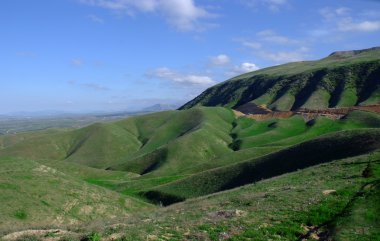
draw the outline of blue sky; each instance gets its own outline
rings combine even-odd
[[[2,0],[0,10],[0,53],[0,80],[1,86],[0,113],[23,111],[59,110],[72,112],[134,110],[158,103],[171,104],[183,103],[201,93],[204,89],[238,74],[292,61],[319,59],[337,50],[363,49],[380,45],[380,1],[358,0],[194,0]]]

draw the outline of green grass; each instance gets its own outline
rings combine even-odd
[[[344,90],[341,94],[339,101],[336,105],[336,107],[348,107],[356,105],[356,104],[358,100],[358,94],[356,89],[352,88],[346,88],[348,89],[344,89]],[[374,104],[378,103],[379,102],[375,102]]]
[[[375,49],[350,56],[344,58],[331,56],[317,61],[307,61],[292,63],[271,67],[248,73],[235,77],[210,88],[205,91],[195,99],[185,104],[181,109],[187,109],[196,106],[215,106],[238,107],[246,103],[251,102],[261,105],[265,105],[274,110],[289,110],[301,107],[315,109],[321,109],[329,107],[343,107],[352,106],[358,104],[374,104],[379,102],[379,83],[377,77],[380,70],[379,49]]]
[[[302,108],[313,109],[324,109],[329,107],[330,93],[328,93],[328,91],[321,89],[317,89],[319,90],[314,91],[308,98],[306,102],[301,106]],[[355,104],[354,102],[353,106]]]
[[[139,210],[150,205],[129,198],[119,193],[111,191],[101,187],[90,185],[76,177],[71,176],[69,171],[65,173],[31,160],[11,158],[2,158],[0,161],[1,176],[0,181],[0,217],[0,232],[4,229],[19,229],[23,227],[34,227],[80,223],[98,218],[111,218],[120,215],[125,215],[135,210]],[[123,200],[122,204],[119,199]]]
[[[237,133],[238,140],[240,140],[240,149],[245,149],[247,148],[264,146],[269,143],[271,143],[285,138],[303,133],[305,131],[306,127],[305,123],[303,118],[299,116],[294,116],[288,119],[275,119],[259,122],[258,125],[252,125],[252,127],[242,130]]]
[[[273,153],[324,134],[348,129],[363,128],[375,128],[380,127],[380,115],[358,111],[353,112],[344,119],[336,121],[320,117],[311,124],[305,122],[299,115],[288,119],[272,119],[264,121],[256,121],[245,118],[235,119],[231,111],[223,108],[198,108],[184,111],[169,111],[140,116],[112,123],[98,124],[81,129],[31,135],[23,140],[25,133],[20,137],[16,137],[17,141],[0,151],[0,156],[16,156],[33,159],[44,165],[91,184],[101,186],[126,195],[147,201],[138,194],[143,190],[152,190],[161,185],[168,184],[189,178],[194,174],[216,168],[220,168]],[[108,167],[109,171],[93,167]],[[112,163],[120,163],[115,165],[108,166]]]
[[[376,129],[365,129],[363,130],[347,131],[335,133],[311,140],[265,156],[231,165],[202,172],[181,180],[154,188],[143,193],[147,198],[167,204],[188,198],[196,197],[228,189],[279,175],[299,169],[340,158],[357,155],[380,148],[380,132]]]
[[[198,164],[232,151],[228,146],[232,140],[229,135],[234,117],[232,111],[222,108],[201,108],[185,111],[170,111],[135,117],[112,123],[95,124],[81,129],[56,133],[49,135],[39,135],[16,143],[0,151],[0,156],[12,156],[37,160],[62,160],[97,168],[134,172],[140,174],[151,173],[156,176],[177,174],[178,170],[187,168],[191,164]],[[157,166],[161,167],[156,171]]]
[[[231,110],[221,107],[203,107],[180,111],[170,111],[135,117],[111,123],[96,124],[80,129],[30,133],[2,137],[3,146],[0,152],[0,193],[0,213],[3,218],[0,222],[1,231],[37,227],[82,227],[74,231],[82,234],[96,233],[106,238],[108,234],[96,228],[83,228],[89,222],[100,222],[100,226],[105,227],[105,223],[122,222],[128,225],[125,232],[126,240],[146,240],[148,234],[172,240],[194,239],[209,240],[218,240],[224,235],[231,236],[231,240],[244,240],[255,237],[265,239],[294,240],[305,233],[301,225],[322,225],[326,222],[337,220],[337,214],[347,209],[347,204],[364,182],[375,180],[376,176],[362,182],[348,175],[363,171],[362,157],[342,162],[355,164],[338,164],[333,160],[364,154],[378,148],[380,118],[378,114],[355,111],[337,122],[323,117],[307,123],[301,116],[294,116],[288,119],[274,119],[259,121],[243,118],[236,119]],[[166,204],[187,200],[164,209],[155,207],[147,202]],[[317,196],[324,189],[337,189],[336,194]],[[368,215],[376,209],[369,207]],[[236,210],[242,210],[244,214],[236,214]],[[281,185],[276,180],[291,184]],[[347,233],[351,233],[351,228],[347,227]],[[111,221],[117,218],[123,221]],[[313,190],[308,193],[308,186]],[[313,203],[310,207],[305,203]]]
[[[58,227],[73,231],[60,236],[53,231],[42,236],[26,234],[18,240],[42,240],[53,237],[64,240],[173,240],[291,240],[310,239],[308,232],[314,228],[313,235],[327,234],[333,240],[378,240],[380,236],[380,118],[378,114],[361,111],[352,112],[340,120],[332,120],[322,117],[307,122],[300,116],[283,119],[257,121],[243,117],[237,119],[230,108],[218,107],[198,107],[180,111],[167,111],[105,123],[99,123],[78,129],[57,129],[0,136],[0,233],[33,228],[46,229]],[[204,105],[234,107],[250,102],[267,106],[272,109],[284,111],[301,107],[312,108],[340,107],[376,103],[380,100],[378,76],[380,72],[379,49],[347,53],[337,53],[322,60],[294,63],[268,68],[236,77],[207,90],[182,108]],[[363,175],[368,166],[372,168],[372,175]],[[167,208],[160,206],[175,203]]]
[[[133,220],[126,221],[127,227],[118,231],[128,236],[127,240],[145,240],[152,236],[158,239],[181,240],[185,239],[196,240],[218,240],[222,237],[228,237],[232,240],[298,240],[308,233],[306,227],[318,227],[320,231],[327,231],[338,240],[375,240],[379,237],[375,226],[380,213],[377,200],[378,194],[371,191],[365,195],[360,207],[368,210],[366,219],[371,220],[366,223],[362,223],[363,227],[373,227],[367,236],[355,236],[355,233],[348,229],[351,220],[339,221],[347,209],[361,190],[369,184],[380,180],[380,161],[374,162],[375,175],[370,178],[364,178],[360,175],[367,165],[368,156],[364,155],[346,159],[334,161],[286,174],[227,191],[190,200],[158,210],[142,213]],[[339,239],[333,231],[338,227],[345,230],[349,235]],[[326,195],[322,192],[333,189],[337,192]],[[367,203],[368,197],[373,198],[368,207],[363,203]],[[375,154],[375,160],[380,160],[380,153]],[[351,225],[354,227],[362,221],[357,220]],[[337,225],[332,227],[324,225],[330,223]],[[363,213],[359,212],[356,218]]]
[[[376,240],[380,238],[380,200],[380,182],[378,180],[374,182],[364,186],[363,190],[346,206],[341,215],[334,219],[332,226],[332,234],[335,240]],[[378,176],[379,172],[375,175]]]
[[[290,110],[292,107],[295,101],[295,96],[290,93],[286,93],[281,96],[281,97],[277,99],[272,103],[269,106],[270,109],[278,111],[283,111]],[[270,103],[268,102],[263,102],[266,103]]]

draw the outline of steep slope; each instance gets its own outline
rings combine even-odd
[[[164,204],[170,204],[175,202],[182,201],[187,198],[196,197],[237,187],[250,183],[280,175],[289,172],[338,159],[363,154],[380,148],[380,129],[364,129],[362,130],[356,130],[344,131],[326,135],[262,157],[223,167],[213,169],[196,174],[184,179],[155,188],[144,193],[144,195],[150,199],[158,201]]]
[[[154,210],[142,211],[132,219],[130,218],[123,223],[111,222],[109,226],[105,225],[94,233],[93,228],[86,232],[80,229],[75,234],[63,234],[51,233],[62,240],[86,240],[83,236],[88,236],[87,240],[93,240],[89,237],[103,238],[107,241],[119,236],[121,240],[169,240],[297,240],[305,239],[312,240],[318,238],[327,237],[339,240],[377,240],[379,236],[377,222],[379,214],[378,196],[376,192],[377,183],[380,179],[380,153],[376,153],[373,157],[374,176],[370,178],[362,178],[362,173],[367,164],[368,155],[364,155],[335,161],[315,166],[230,190],[198,198],[191,199],[168,207]],[[52,237],[44,233],[36,235],[39,240],[48,241]],[[334,225],[332,227],[324,225],[327,223]]]
[[[187,109],[196,106],[225,106],[235,108],[250,102],[259,105],[263,105],[273,110],[278,110],[283,111],[301,108],[316,109],[322,109],[330,107],[347,107],[357,105],[372,104],[380,102],[380,48],[374,48],[365,50],[341,52],[332,53],[329,57],[316,61],[308,61],[285,64],[256,71],[238,76],[210,88],[193,100],[184,105],[179,109]]]
[[[238,188],[202,197],[188,200],[157,211],[155,215],[149,214],[149,217],[154,217],[154,221],[147,224],[137,223],[124,232],[128,234],[136,230],[139,235],[153,234],[160,238],[164,238],[168,233],[173,234],[172,240],[194,239],[199,240],[219,240],[223,238],[234,240],[301,240],[310,230],[319,229],[320,234],[316,232],[314,237],[330,231],[322,228],[323,225],[339,218],[342,213],[357,195],[362,209],[371,209],[373,213],[359,217],[369,220],[365,224],[369,225],[362,229],[360,225],[360,221],[356,219],[354,223],[337,223],[335,229],[342,229],[346,232],[342,240],[377,240],[379,236],[376,227],[376,218],[380,213],[379,204],[374,202],[379,198],[373,195],[367,199],[372,198],[371,206],[365,206],[367,196],[363,200],[361,189],[369,183],[380,179],[380,173],[379,152],[377,154],[374,165],[374,178],[364,178],[360,175],[367,165],[368,155],[359,156],[323,164],[264,180]],[[351,230],[347,229],[346,224],[350,225]],[[160,229],[163,225],[166,229]]]

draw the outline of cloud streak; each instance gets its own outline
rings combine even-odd
[[[256,34],[261,40],[262,41],[278,44],[283,45],[292,45],[299,44],[300,42],[300,41],[283,36],[276,33],[275,31],[271,30],[264,30],[262,31],[261,31]]]
[[[277,64],[289,62],[301,61],[308,57],[309,48],[305,47],[305,41],[298,40],[281,35],[272,30],[268,29],[256,33],[256,37],[252,40],[244,40],[240,41],[243,46],[252,50],[253,54],[262,59],[268,60]],[[294,50],[288,50],[290,46]]]
[[[319,12],[323,19],[327,24],[334,25],[332,29],[330,26],[330,30],[318,31],[321,33],[323,32],[327,34],[335,31],[336,32],[374,32],[380,30],[380,20],[375,20],[367,19],[373,17],[373,14],[356,13],[355,17],[361,16],[357,19],[354,18],[351,9],[344,7],[334,9],[327,7],[326,8],[320,9]],[[374,16],[378,18],[380,16]]]
[[[244,62],[239,65],[234,66],[232,70],[229,72],[227,72],[227,76],[234,76],[250,72],[255,71],[259,69],[260,69],[256,64],[248,62]]]
[[[101,18],[95,15],[88,15],[87,18],[93,22],[95,23],[102,24],[104,23],[104,20]]]
[[[211,77],[204,75],[184,74],[170,69],[166,67],[162,67],[147,72],[146,75],[149,78],[156,78],[166,80],[171,82],[172,83],[176,84],[190,86],[188,85],[195,86],[210,86],[216,83]]]
[[[209,12],[205,9],[195,4],[193,0],[141,0],[138,1],[134,0],[78,0],[80,3],[103,8],[108,9],[113,11],[124,12],[132,15],[136,12],[155,13],[159,13],[163,15],[166,21],[177,29],[184,32],[191,31],[201,31],[207,28],[209,26],[200,21],[203,19],[216,17],[216,15]]]
[[[259,8],[257,7],[263,6],[267,8],[271,11],[273,12],[277,12],[281,10],[281,8],[282,8],[288,5],[288,0],[246,0],[242,2],[247,6],[254,8]]]
[[[229,64],[231,60],[230,60],[229,56],[228,56],[224,54],[219,54],[221,55],[214,56],[210,58],[210,61],[212,65],[219,66],[223,66]]]
[[[347,19],[345,19],[338,23],[338,30],[344,32],[372,32],[380,30],[380,21],[369,21],[353,22],[353,20],[349,18]]]

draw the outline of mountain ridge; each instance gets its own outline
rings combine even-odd
[[[48,230],[52,227],[74,231],[59,240],[223,240],[227,237],[236,240],[298,240],[327,232],[331,238],[347,236],[355,241],[355,225],[362,227],[377,227],[378,221],[372,216],[379,216],[378,200],[379,186],[371,185],[380,179],[380,105],[369,105],[380,100],[379,84],[380,68],[379,49],[374,50],[338,53],[319,61],[292,63],[273,67],[239,76],[210,88],[194,100],[200,101],[187,109],[156,112],[111,122],[97,123],[76,129],[59,129],[0,136],[0,165],[2,172],[0,183],[0,235],[13,231],[26,230],[26,235],[20,238],[7,239],[18,232],[4,236],[7,241],[26,240],[58,240],[60,234]],[[378,237],[378,231],[374,228],[366,230],[366,237],[371,240]],[[330,118],[325,115],[313,115],[324,111],[328,113],[338,111],[340,118]],[[256,119],[245,113],[253,110],[269,117]],[[357,211],[369,213],[367,220],[357,219]],[[36,235],[25,229],[41,228],[45,231]],[[354,225],[341,224],[340,220],[347,220]],[[365,200],[356,198],[364,192]],[[348,107],[357,103],[364,106]],[[362,173],[372,171],[372,176]],[[305,117],[302,110],[311,115]],[[337,108],[318,110],[327,107]]]
[[[349,51],[338,51],[325,58],[315,61],[310,61],[296,62],[267,68],[248,73],[235,77],[209,88],[194,99],[183,105],[180,109],[187,109],[196,106],[223,106],[231,108],[236,108],[244,104],[251,102],[255,104],[265,106],[272,110],[287,111],[299,108],[320,109],[332,107],[348,107],[358,105],[363,105],[372,104],[380,102],[380,80],[376,77],[380,75],[380,46],[368,49]]]

